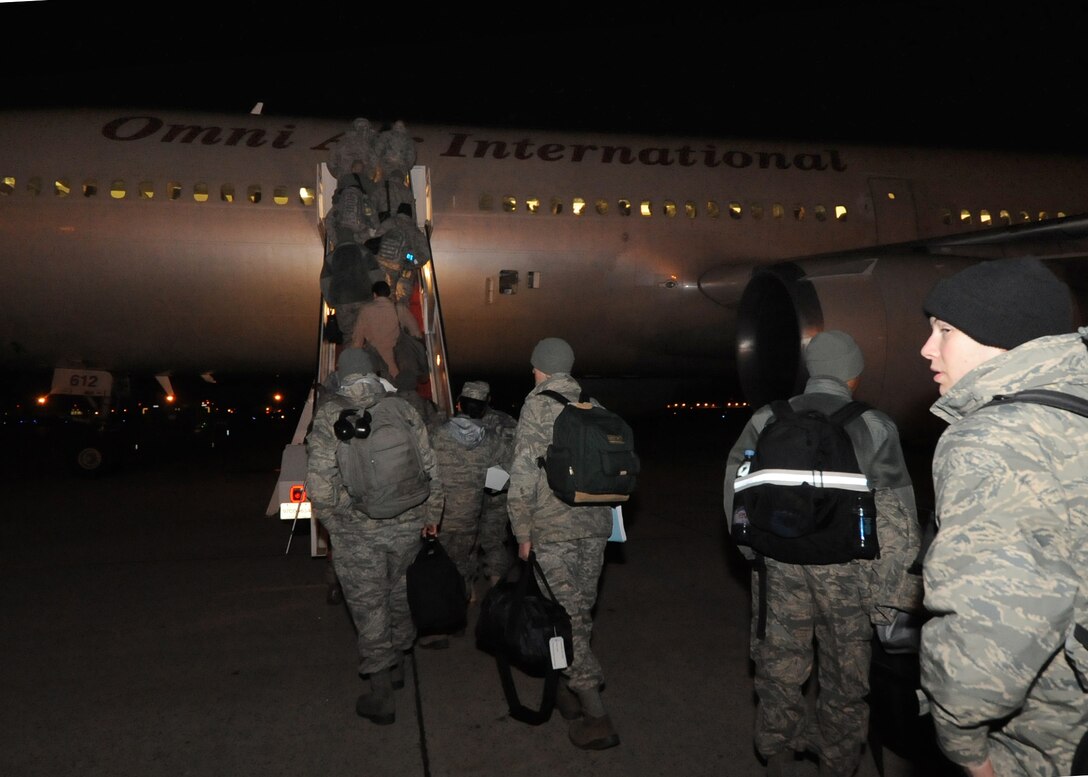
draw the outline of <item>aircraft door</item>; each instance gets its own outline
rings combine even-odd
[[[874,211],[874,220],[876,228],[876,236],[878,244],[887,244],[911,241],[918,238],[918,229],[912,184],[908,179],[886,178],[869,178],[869,185]]]

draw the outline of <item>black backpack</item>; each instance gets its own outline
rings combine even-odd
[[[633,430],[618,414],[589,402],[587,394],[583,390],[578,403],[571,402],[557,391],[544,390],[539,393],[562,403],[564,407],[554,423],[552,443],[537,464],[545,469],[550,487],[559,498],[570,505],[617,504],[628,500],[635,488],[641,462],[634,449]]]
[[[786,400],[771,403],[772,417],[763,428],[754,447],[755,453],[749,472],[734,482],[735,499],[747,510],[751,548],[758,553],[785,563],[814,564],[844,563],[856,558],[876,559],[878,552],[874,495],[859,466],[852,442],[844,426],[870,408],[865,404],[854,400],[830,415],[812,409],[796,411]],[[858,503],[874,518],[864,547],[859,546]]]

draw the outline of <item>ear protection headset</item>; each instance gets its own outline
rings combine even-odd
[[[371,415],[365,410],[360,418],[357,409],[349,408],[341,411],[337,420],[334,424],[334,434],[340,441],[348,441],[354,438],[364,439],[368,437],[371,431]]]

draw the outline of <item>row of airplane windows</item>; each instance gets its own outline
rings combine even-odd
[[[261,203],[263,197],[263,187],[253,183],[240,192],[234,184],[224,183],[218,187],[218,200],[229,204],[241,198],[253,204]],[[121,179],[112,180],[107,190],[110,199],[123,200],[130,196],[130,188],[127,182]],[[214,187],[200,181],[192,186],[192,200],[199,203],[207,202],[213,199]],[[153,200],[156,195],[154,181],[141,181],[136,184],[131,193],[140,200]],[[58,197],[70,197],[77,189],[66,178],[53,180],[52,188],[53,194]],[[272,202],[277,205],[287,205],[291,200],[291,189],[286,186],[274,186],[272,190]],[[96,180],[89,179],[78,185],[78,192],[86,198],[97,197],[101,188]],[[314,187],[298,187],[298,203],[305,206],[312,206],[316,200]],[[176,201],[182,199],[183,189],[182,183],[171,181],[166,184],[165,199]],[[0,196],[14,194],[17,190],[17,179],[12,176],[0,177]],[[35,197],[45,191],[43,181],[40,177],[27,178],[26,191]]]
[[[714,220],[725,214],[736,221],[746,216],[759,221],[766,216],[775,220],[789,218],[802,222],[811,216],[817,221],[847,221],[848,211],[845,205],[826,206],[818,203],[809,210],[799,203],[788,207],[780,203],[772,203],[769,207],[756,203],[745,205],[735,200],[723,204],[713,200],[707,200],[703,212]],[[592,211],[602,216],[615,212],[622,216],[638,215],[648,218],[658,214],[671,218],[681,215],[693,220],[698,216],[699,206],[693,201],[663,200],[659,208],[649,199],[637,201],[619,197],[614,206],[607,199],[599,198],[591,202],[579,196],[570,200],[570,212],[579,218]],[[521,202],[514,196],[497,198],[485,192],[478,200],[478,210],[517,213],[524,206],[525,212],[536,215],[543,213],[562,215],[566,209],[566,201],[554,196],[547,204],[539,197],[530,197]],[[987,208],[977,210],[977,223],[982,226],[1003,225],[1047,220],[1050,216],[1045,210],[1034,215],[1025,210],[1011,211],[1001,208],[994,217]],[[263,196],[262,186],[255,184],[249,185],[240,193],[233,184],[225,183],[218,187],[218,201],[232,203],[241,198],[253,204],[261,203]],[[944,225],[970,226],[976,223],[976,214],[973,210],[945,208],[940,215]],[[192,185],[192,200],[199,203],[212,201],[214,187],[202,182]],[[129,196],[129,187],[123,179],[111,181],[108,191],[110,199],[122,200]],[[133,192],[138,199],[153,200],[156,192],[152,181],[139,181]],[[74,187],[65,179],[54,179],[52,187],[54,195],[64,198],[73,195]],[[286,186],[274,186],[271,201],[282,206],[291,202],[291,189]],[[315,189],[301,185],[298,189],[298,204],[311,207],[316,201]],[[96,180],[85,180],[77,189],[87,199],[99,195],[99,186]],[[15,194],[17,188],[15,176],[0,177],[0,196]],[[166,199],[176,201],[182,199],[183,187],[179,182],[168,182],[165,191]],[[40,176],[27,179],[26,192],[36,196],[45,191]],[[1064,217],[1066,213],[1059,211],[1055,217]]]

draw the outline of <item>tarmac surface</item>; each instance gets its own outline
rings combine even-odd
[[[608,682],[603,696],[621,739],[621,746],[600,752],[578,751],[567,739],[567,723],[556,713],[542,726],[528,726],[509,717],[494,659],[474,645],[475,606],[466,633],[446,650],[414,650],[393,725],[377,726],[356,716],[353,704],[367,686],[358,676],[353,624],[345,607],[326,604],[325,560],[311,556],[308,522],[296,526],[264,514],[276,481],[283,441],[136,461],[102,478],[84,480],[13,463],[1,475],[7,507],[0,550],[0,653],[3,657],[0,774],[16,777],[193,775],[235,777],[290,775],[393,777],[549,777],[752,776],[765,774],[751,747],[754,703],[748,652],[748,569],[723,536],[720,489],[725,457],[743,419],[706,415],[695,419],[655,418],[634,424],[643,466],[638,493],[624,509],[628,542],[610,544],[595,618],[594,643]],[[933,776],[947,766],[927,756],[932,742],[882,752],[885,777]],[[520,674],[516,679],[523,703],[536,706],[543,681]],[[880,773],[870,751],[858,774],[871,777]],[[815,760],[798,760],[796,774],[816,775]]]

